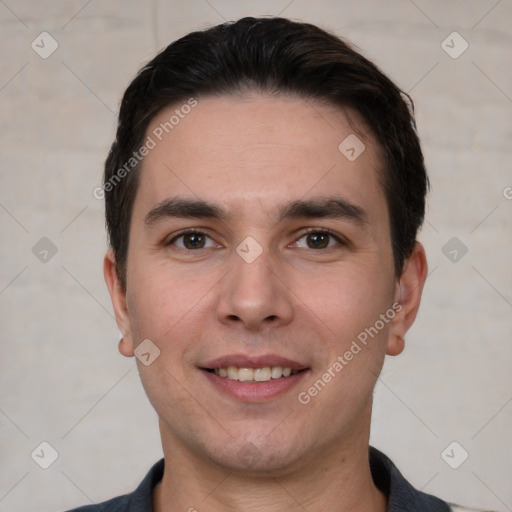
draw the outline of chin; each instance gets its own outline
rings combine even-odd
[[[304,447],[302,443],[294,442],[292,437],[287,434],[286,439],[269,439],[268,433],[261,436],[249,435],[239,436],[224,443],[213,452],[211,449],[214,444],[210,445],[206,452],[210,452],[209,457],[215,464],[229,471],[235,471],[239,473],[246,473],[252,476],[275,476],[285,473],[304,461]]]
[[[282,452],[278,453],[271,449],[260,449],[251,443],[247,443],[234,453],[224,454],[218,454],[214,462],[219,466],[227,470],[252,476],[262,476],[266,477],[273,476],[279,476],[289,471],[298,464],[299,456],[281,451]]]

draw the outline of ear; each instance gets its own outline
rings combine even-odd
[[[397,307],[393,306],[396,313],[391,323],[386,354],[391,355],[398,355],[403,351],[405,343],[405,334],[413,323],[416,317],[419,307],[424,284],[427,276],[428,267],[424,247],[418,242],[416,242],[411,255],[405,262],[402,274],[396,283],[395,298],[395,303]]]
[[[104,276],[110,295],[115,314],[117,324],[123,336],[119,343],[119,350],[121,354],[127,357],[132,357],[134,354],[134,348],[129,317],[126,304],[126,291],[120,284],[119,279],[117,274],[115,258],[112,250],[109,250],[104,257]]]

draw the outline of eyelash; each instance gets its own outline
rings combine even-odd
[[[175,236],[165,244],[165,245],[169,246],[174,244],[177,240],[187,235],[194,234],[202,235],[211,239],[211,237],[205,233],[205,232],[198,229],[188,229],[186,230],[181,232]],[[192,249],[184,249],[180,247],[178,248],[184,250],[188,251],[192,251]]]
[[[334,239],[340,246],[347,246],[349,242],[339,235],[327,229],[309,228],[301,234],[293,243],[295,243],[310,234],[324,234],[328,235]],[[202,235],[209,238],[213,240],[210,236],[203,231],[196,229],[189,229],[182,232],[173,237],[170,241],[165,244],[169,246],[172,245],[179,239],[187,235],[194,234]],[[186,251],[190,251],[199,250],[205,248],[195,249],[178,248]],[[332,249],[332,247],[329,247],[321,249],[310,249],[313,250],[319,250]]]
[[[296,239],[296,242],[301,239],[310,234],[324,234],[328,235],[332,238],[341,246],[347,246],[348,244],[347,240],[335,233],[327,229],[312,228],[308,228],[306,231],[301,234],[301,236]],[[334,247],[328,247],[323,249],[331,249]]]

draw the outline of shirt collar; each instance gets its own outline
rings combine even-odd
[[[450,506],[439,499],[414,489],[405,479],[397,468],[389,458],[377,449],[369,447],[370,468],[375,485],[389,497],[386,512],[409,512],[413,510],[417,512],[450,512]],[[156,486],[162,480],[165,464],[162,458],[150,470],[144,479],[133,493],[129,502],[128,512],[151,512],[153,508],[153,492]]]

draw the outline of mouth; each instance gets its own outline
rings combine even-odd
[[[306,370],[306,368],[298,370],[293,370],[289,367],[273,366],[269,366],[254,368],[229,366],[213,369],[206,369],[207,372],[213,373],[219,377],[237,381],[254,383],[270,381],[274,379],[286,378]]]
[[[310,369],[306,366],[298,362],[275,356],[268,356],[252,358],[233,355],[215,360],[200,368],[213,386],[220,391],[245,402],[259,402],[274,398],[287,392],[301,380]]]

